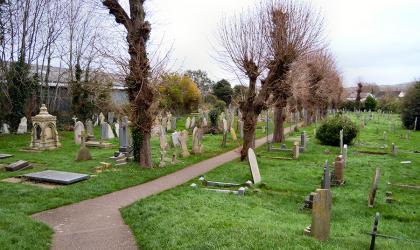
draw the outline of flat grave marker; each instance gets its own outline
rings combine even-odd
[[[29,179],[30,180],[44,182],[48,182],[62,184],[66,185],[75,183],[89,178],[89,175],[69,172],[51,170],[47,170],[45,171],[38,172],[22,175],[25,177]]]

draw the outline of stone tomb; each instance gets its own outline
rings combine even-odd
[[[25,169],[33,167],[26,161],[20,160],[19,161],[12,163],[5,167],[6,170],[12,172],[24,169]]]
[[[253,149],[249,147],[248,152],[248,159],[252,176],[254,185],[255,184],[257,184],[261,182],[261,178],[257,161],[256,156]]]
[[[66,185],[75,183],[89,178],[89,175],[69,172],[51,170],[47,170],[45,171],[32,173],[23,175],[26,178],[33,181],[55,183],[62,184]]]
[[[59,140],[58,133],[56,127],[56,117],[49,114],[45,105],[43,103],[40,109],[40,113],[32,118],[32,122],[33,126],[30,147],[33,149],[39,150],[50,149],[54,149],[61,146]]]

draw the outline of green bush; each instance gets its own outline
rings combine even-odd
[[[214,109],[218,111],[218,114],[222,113],[225,109],[226,108],[226,104],[225,102],[221,100],[217,100],[215,104],[214,105]]]
[[[402,105],[401,116],[402,122],[405,128],[409,129],[413,129],[414,128],[415,118],[418,117],[417,125],[416,130],[420,130],[420,81],[417,81],[414,86],[411,87],[407,92],[403,100]]]
[[[364,108],[367,110],[375,111],[377,106],[377,102],[375,98],[371,96],[368,96],[365,101],[364,104]]]
[[[320,140],[322,144],[336,146],[340,146],[340,130],[343,129],[343,138],[344,144],[351,144],[352,140],[357,136],[358,130],[356,126],[349,118],[341,116],[335,116],[337,117],[327,119],[320,127],[317,131],[316,138]]]

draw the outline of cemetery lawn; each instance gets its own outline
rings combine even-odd
[[[400,139],[400,133],[406,133],[401,127],[396,114],[390,119],[371,120],[360,134],[357,143],[371,144],[362,148],[355,145],[349,146],[348,159],[345,171],[346,186],[332,188],[333,201],[330,239],[324,243],[303,235],[303,229],[311,224],[311,210],[300,211],[306,196],[318,188],[323,170],[323,162],[328,159],[330,164],[339,153],[339,147],[322,146],[316,143],[313,134],[313,128],[306,128],[310,137],[307,150],[296,160],[274,160],[269,157],[290,156],[283,152],[267,152],[265,145],[256,151],[263,183],[247,191],[243,197],[230,194],[224,194],[203,190],[200,182],[196,179],[178,187],[139,201],[128,207],[122,209],[123,218],[133,231],[140,248],[145,249],[368,249],[371,237],[365,233],[371,231],[375,213],[380,211],[381,217],[378,228],[378,233],[409,239],[420,240],[420,189],[401,188],[390,184],[406,184],[420,186],[420,154],[415,154],[412,150],[420,150],[420,132],[410,132],[410,140]],[[207,180],[242,183],[251,179],[248,163],[235,160],[216,169],[205,175]],[[406,241],[377,238],[376,243],[377,249],[420,249],[420,244]],[[398,146],[398,156],[361,154],[356,151],[364,150],[373,145],[382,146],[387,143],[389,153],[392,141]],[[381,166],[381,177],[374,208],[367,208],[367,199],[375,169]],[[394,204],[385,203],[385,191],[393,192]],[[394,121],[398,125],[395,134],[390,126]],[[189,187],[193,182],[199,185],[199,190]],[[388,131],[388,139],[383,141],[383,131]],[[288,148],[292,145],[293,138],[289,138],[287,142]],[[400,162],[410,160],[411,164],[400,164]],[[372,151],[385,151],[381,149],[368,149]],[[323,153],[328,149],[332,154]]]
[[[0,135],[0,153],[14,154],[14,157],[0,160],[0,165],[5,165],[20,160],[25,160],[35,165],[33,169],[14,172],[7,172],[0,168],[0,180],[18,176],[27,173],[41,171],[48,169],[90,174],[91,178],[86,181],[67,186],[63,186],[55,189],[50,189],[18,183],[9,183],[0,181],[0,249],[49,249],[52,234],[52,230],[44,224],[32,220],[29,215],[35,213],[92,198],[133,186],[152,180],[203,160],[235,148],[239,147],[241,142],[233,142],[229,134],[226,148],[221,148],[222,135],[205,135],[203,139],[204,153],[200,155],[192,155],[186,159],[178,158],[181,162],[175,165],[169,165],[164,168],[142,169],[135,162],[124,166],[114,167],[101,173],[96,173],[95,168],[102,162],[112,162],[109,158],[118,147],[118,139],[112,140],[114,147],[109,149],[89,149],[94,160],[83,162],[75,162],[75,158],[79,148],[74,142],[74,133],[59,131],[62,147],[56,150],[40,152],[25,152],[21,149],[27,149],[30,141],[30,135]],[[159,142],[158,137],[152,137],[152,154],[155,164],[159,164]],[[178,119],[178,128],[182,128],[185,123],[185,119]],[[188,144],[190,151],[192,146],[191,130]],[[96,127],[95,132],[96,138],[99,138],[100,130]],[[265,134],[259,129],[257,136],[261,138]],[[168,157],[173,152],[169,150]],[[168,143],[170,138],[168,133]]]

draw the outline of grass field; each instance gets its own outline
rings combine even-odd
[[[100,165],[99,162],[105,161],[110,162],[109,158],[117,148],[118,143],[117,139],[113,139],[114,148],[108,149],[90,149],[93,160],[85,162],[74,162],[79,146],[75,145],[73,132],[67,132],[59,131],[62,147],[53,151],[37,152],[23,152],[22,149],[27,148],[30,141],[30,135],[0,135],[0,153],[14,154],[12,158],[0,160],[0,164],[7,164],[19,160],[26,160],[35,165],[34,169],[9,173],[0,169],[0,179],[10,178],[26,173],[50,169],[92,174],[89,180],[75,184],[54,189],[48,189],[22,184],[0,182],[0,249],[48,249],[53,231],[45,225],[32,220],[28,215],[49,209],[73,203],[105,194],[149,181],[210,157],[214,156],[239,146],[240,142],[234,143],[229,136],[226,148],[220,147],[222,135],[205,135],[203,139],[204,153],[200,155],[192,155],[185,159],[179,158],[180,163],[163,168],[143,169],[134,163],[119,167],[115,167],[99,174],[95,173],[94,168]],[[159,163],[159,141],[157,137],[152,138],[152,153],[155,164]],[[178,120],[178,129],[183,129],[185,122],[184,118]],[[96,138],[99,138],[99,129],[95,128]],[[264,135],[260,129],[256,136],[260,137]],[[189,136],[189,149],[191,149],[192,141]],[[173,151],[169,150],[168,156]]]
[[[370,235],[363,234],[371,230],[374,213],[381,212],[378,232],[403,238],[420,240],[420,190],[398,187],[390,184],[407,184],[420,186],[420,155],[412,152],[420,149],[420,132],[411,132],[409,140],[400,138],[400,134],[405,135],[406,131],[401,129],[397,114],[390,117],[373,118],[361,132],[357,139],[356,145],[350,145],[345,173],[346,185],[332,188],[333,200],[330,240],[323,242],[317,241],[310,237],[303,235],[303,229],[311,223],[311,211],[300,210],[305,196],[319,188],[324,160],[332,162],[339,152],[339,148],[319,145],[313,135],[313,128],[306,128],[310,137],[308,148],[298,160],[274,160],[269,157],[290,155],[282,152],[266,152],[266,147],[262,147],[257,150],[258,160],[263,183],[247,191],[244,197],[207,191],[202,189],[194,190],[190,186],[193,181],[200,185],[198,180],[194,180],[176,188],[142,200],[122,210],[123,218],[133,231],[141,249],[369,249]],[[251,179],[248,163],[236,160],[212,171],[205,176],[208,180],[242,183]],[[376,242],[377,249],[420,249],[420,244],[401,240],[393,240],[378,238]],[[381,178],[374,208],[367,208],[367,199],[376,167],[381,167]],[[398,155],[374,155],[358,153],[359,150],[385,151],[370,147],[388,145],[386,152],[390,152],[390,147],[393,142],[399,147]],[[385,191],[393,192],[394,204],[385,203]],[[287,143],[290,147],[293,140],[299,138],[297,133],[294,138],[289,136]],[[387,131],[387,140],[383,141],[383,131]],[[411,164],[399,163],[410,159]],[[391,128],[395,122],[396,132]],[[328,149],[332,154],[323,153]],[[353,117],[357,124],[361,122]],[[355,146],[364,143],[363,147]]]

